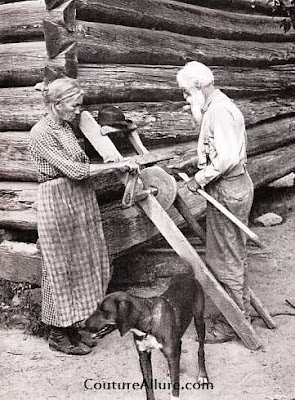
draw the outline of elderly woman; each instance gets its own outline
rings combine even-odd
[[[43,92],[44,102],[48,113],[31,130],[30,150],[31,156],[38,173],[39,186],[38,197],[38,233],[42,256],[42,321],[51,327],[49,338],[49,348],[69,354],[82,355],[88,354],[95,343],[78,332],[79,322],[85,320],[95,309],[98,301],[104,297],[110,280],[110,266],[100,213],[95,194],[87,178],[98,173],[105,166],[91,163],[80,146],[68,122],[73,121],[79,114],[83,99],[83,93],[76,80],[69,78],[60,78],[50,83]],[[124,169],[137,168],[133,163],[122,161],[117,163],[111,163],[112,168],[119,167]]]

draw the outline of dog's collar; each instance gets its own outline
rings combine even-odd
[[[146,339],[148,335],[148,333],[138,330],[140,329],[135,328],[131,328],[130,331],[132,332],[142,340],[142,339]]]

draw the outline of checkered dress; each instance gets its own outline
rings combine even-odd
[[[74,134],[69,125],[58,125],[48,117],[44,117],[31,130],[30,153],[38,171],[40,183],[38,193],[38,231],[42,255],[42,321],[46,324],[63,327],[69,326],[87,318],[95,309],[98,301],[104,297],[110,278],[110,272],[109,261],[99,208],[94,191],[86,179],[89,175],[89,160],[80,147]]]

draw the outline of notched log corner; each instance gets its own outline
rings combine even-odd
[[[77,32],[76,19],[76,0],[60,1],[50,0],[52,1],[46,1],[46,7],[48,11],[47,16],[45,19],[59,24],[65,27],[68,32]]]
[[[55,58],[57,56],[68,48],[75,43],[75,36],[65,35],[67,36],[61,34],[61,28],[58,23],[50,21],[46,19],[43,22],[44,31],[47,53],[49,59]]]
[[[44,81],[47,83],[64,76],[66,76],[77,79],[78,69],[78,51],[77,47],[75,43],[72,43],[69,47],[52,59],[49,59],[44,69]]]

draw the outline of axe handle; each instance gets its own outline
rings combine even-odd
[[[267,246],[262,243],[259,238],[257,234],[256,234],[252,231],[226,208],[211,196],[203,190],[199,188],[197,192],[209,202],[214,205],[217,209],[229,219],[245,233],[247,234],[252,241],[260,247],[260,248],[265,249]],[[187,183],[190,179],[186,173],[178,173],[179,177]]]

